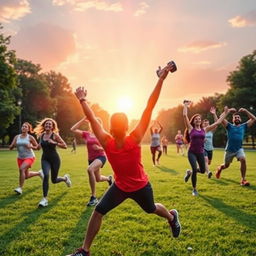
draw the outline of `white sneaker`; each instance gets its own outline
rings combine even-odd
[[[18,188],[14,189],[15,192],[20,195],[22,194],[22,190],[19,186]]]
[[[38,206],[40,207],[44,207],[48,206],[48,200],[45,198],[44,198],[39,202]]]
[[[69,174],[65,174],[64,177],[65,178],[66,178],[65,182],[68,187],[71,187],[72,183],[70,177],[70,175]]]
[[[198,196],[199,195],[197,190],[195,189],[193,189],[192,194],[194,196]]]
[[[39,170],[39,175],[42,180],[44,179],[44,174],[42,169]]]

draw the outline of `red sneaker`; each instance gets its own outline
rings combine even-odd
[[[246,180],[241,180],[241,181],[240,185],[243,186],[250,186],[250,183]]]
[[[220,179],[220,175],[222,170],[220,166],[217,168],[217,171],[215,175],[217,179]]]

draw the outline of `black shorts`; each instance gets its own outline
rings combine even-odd
[[[98,159],[102,162],[102,166],[101,167],[102,169],[106,161],[106,157],[104,156],[99,156],[97,157],[96,158],[92,160],[88,160],[88,164],[90,165],[94,160]]]
[[[207,156],[209,160],[212,160],[213,155],[213,151],[212,150],[210,151],[204,149],[204,155],[206,158]]]
[[[152,154],[155,154],[157,152],[155,151],[161,152],[162,150],[160,145],[155,147],[151,146],[150,149]]]
[[[154,201],[153,192],[152,188],[150,183],[149,183],[144,187],[136,191],[132,192],[125,192],[118,188],[114,182],[112,185],[107,191],[96,206],[95,210],[103,215],[104,215],[108,212],[116,207],[128,198],[130,198],[137,202],[142,209],[147,213],[151,213],[155,212],[156,208]]]

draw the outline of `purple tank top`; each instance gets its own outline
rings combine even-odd
[[[189,151],[193,153],[204,153],[204,147],[205,135],[205,131],[204,129],[198,130],[197,131],[194,127],[189,134],[190,138],[190,144]]]

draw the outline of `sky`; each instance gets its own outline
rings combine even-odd
[[[203,97],[211,96],[217,93],[224,93],[229,89],[226,79],[229,73],[237,68],[240,59],[244,56],[252,53],[256,48],[256,0],[167,0],[56,0],[0,0],[0,21],[4,27],[4,34],[12,36],[10,48],[16,50],[17,57],[40,64],[44,72],[51,70],[61,73],[68,78],[70,84],[74,89],[79,86],[85,86],[88,92],[88,98],[90,102],[97,103],[111,114],[118,111],[125,111],[130,118],[138,119],[145,107],[147,100],[157,81],[156,70],[159,66],[163,67],[172,59],[177,64],[178,70],[167,77],[158,102],[154,111],[154,116],[162,109],[169,109],[182,103],[183,99],[188,99],[196,102]]]

